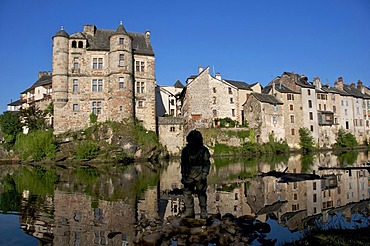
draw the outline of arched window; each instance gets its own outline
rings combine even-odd
[[[72,41],[72,48],[77,48],[77,42],[76,41]]]
[[[78,48],[83,48],[83,43],[84,42],[80,41],[78,43]]]

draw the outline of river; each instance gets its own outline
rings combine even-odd
[[[181,192],[180,162],[176,159],[162,163],[159,169],[148,163],[135,163],[129,166],[121,166],[112,164],[62,163],[56,166],[31,164],[25,165],[0,165],[0,245],[132,245],[137,232],[136,227],[138,220],[155,218],[164,219],[178,215],[184,207]],[[352,152],[337,154],[330,152],[323,152],[311,156],[291,155],[283,157],[267,157],[255,159],[241,158],[213,158],[208,181],[208,214],[232,214],[237,217],[246,215],[253,216],[256,220],[267,223],[271,229],[263,237],[276,240],[275,246],[299,239],[307,231],[313,228],[353,228],[370,226],[369,210],[370,206],[369,152]],[[309,178],[297,179],[299,173],[310,174]],[[269,175],[274,170],[285,176]],[[260,245],[256,240],[251,245]],[[200,213],[197,205],[195,213]]]

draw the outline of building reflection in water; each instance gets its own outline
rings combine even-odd
[[[165,218],[179,215],[184,207],[181,191],[180,163],[177,159],[166,164],[164,170],[158,173],[150,169],[144,164],[136,164],[126,168],[108,167],[99,167],[77,171],[73,168],[54,168],[57,178],[51,194],[38,194],[26,185],[17,185],[17,175],[22,175],[23,170],[13,170],[8,176],[13,176],[17,187],[24,187],[19,194],[21,199],[20,210],[22,229],[27,233],[39,239],[43,245],[131,245],[135,236],[135,224],[138,220],[148,218]],[[328,224],[333,223],[329,216],[340,212],[345,222],[353,222],[355,213],[362,213],[365,209],[369,211],[369,166],[362,164],[369,159],[366,153],[359,153],[352,167],[360,167],[364,169],[333,169],[319,170],[320,165],[327,168],[340,166],[338,158],[329,152],[315,157],[308,166],[303,165],[301,156],[295,155],[284,161],[259,161],[255,163],[250,160],[214,160],[209,177],[208,196],[208,212],[214,214],[222,214],[230,213],[236,216],[250,215],[261,221],[266,222],[271,219],[277,221],[280,226],[289,228],[290,231],[300,231],[316,223]],[[320,178],[309,180],[286,181],[278,177],[257,175],[274,170],[291,174],[308,173],[316,173]],[[89,177],[80,173],[91,173]],[[4,187],[0,187],[0,192],[4,193]],[[200,208],[196,205],[196,214]]]

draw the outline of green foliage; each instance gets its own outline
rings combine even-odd
[[[89,117],[90,117],[90,123],[93,124],[97,122],[98,116],[99,115],[97,115],[92,112]]]
[[[300,139],[300,143],[299,143],[302,149],[303,153],[305,153],[312,152],[315,143],[314,142],[314,138],[312,137],[310,132],[308,128],[300,128],[299,131]]]
[[[235,155],[239,153],[240,153],[240,148],[226,145],[224,144],[216,143],[214,147],[214,155]]]
[[[89,140],[85,140],[78,144],[75,154],[75,156],[77,159],[84,160],[89,160],[95,158],[99,153],[99,146],[98,144],[94,142]]]
[[[16,140],[16,135],[17,137],[18,133],[22,132],[22,126],[20,120],[20,116],[19,112],[6,111],[1,115],[0,116],[0,129],[4,136],[4,141],[5,139],[4,145],[3,143],[4,148],[8,150],[12,148]]]
[[[48,115],[53,116],[54,114],[54,109],[53,102],[51,102],[44,111],[44,115]]]
[[[338,153],[337,152],[338,159],[340,166],[344,167],[353,165],[357,161],[358,153],[357,151],[343,151]]]
[[[47,128],[47,124],[45,120],[45,113],[36,106],[32,105],[32,106],[20,110],[20,113],[22,121],[22,125],[28,128],[29,132],[48,129]]]
[[[14,181],[13,177],[8,174],[1,182],[4,186],[4,190],[3,191],[0,195],[0,210],[5,214],[12,211],[19,211],[21,198],[21,194],[17,192],[16,187],[15,181]]]
[[[40,131],[35,131],[25,135],[21,133],[18,134],[14,147],[15,153],[19,154],[21,159],[24,160],[32,159],[36,161],[40,161],[46,158],[54,161],[56,154],[56,147],[52,131],[38,130]]]
[[[343,128],[339,129],[338,134],[336,141],[336,147],[345,148],[354,148],[358,146],[357,140],[356,139],[354,135],[349,132],[346,132]]]
[[[25,190],[29,190],[31,194],[36,195],[50,195],[54,193],[55,187],[58,180],[58,176],[54,167],[48,168],[48,169],[44,167],[40,166],[36,166],[33,168],[27,167],[23,167],[19,174],[14,175],[14,179],[17,185],[17,190],[21,191]]]
[[[303,153],[301,157],[302,173],[310,173],[312,172],[312,168],[314,163],[314,156],[311,151],[307,153]]]
[[[222,127],[227,127],[229,128],[234,127],[238,124],[237,121],[235,121],[228,117],[224,118],[219,118],[214,120],[217,121],[218,121],[221,128]]]

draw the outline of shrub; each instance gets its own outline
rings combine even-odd
[[[357,140],[356,139],[354,135],[348,132],[347,132],[343,129],[339,129],[337,139],[335,140],[337,140],[335,145],[338,147],[347,148],[354,148],[358,146]]]
[[[26,135],[22,134],[23,133],[18,134],[17,139],[14,146],[14,151],[20,155],[21,160],[26,160],[31,158],[36,161],[40,161],[46,158],[53,160],[55,159],[56,151],[56,147],[53,133],[50,131],[39,130],[39,131],[32,132]]]
[[[308,128],[300,128],[299,131],[300,139],[300,143],[299,143],[301,147],[303,152],[306,153],[310,152],[313,150],[314,146],[314,138],[312,137],[310,132]]]
[[[82,141],[77,147],[75,155],[76,158],[82,160],[86,159],[89,160],[94,158],[98,155],[99,151],[99,147],[98,144],[92,141],[84,140],[86,141]]]
[[[93,124],[97,122],[98,116],[96,114],[92,113],[90,115],[90,123]]]

